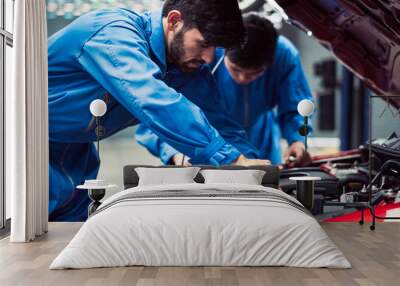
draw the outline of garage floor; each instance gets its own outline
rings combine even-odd
[[[0,285],[4,286],[31,285],[66,285],[70,286],[81,285],[133,285],[142,286],[165,285],[169,286],[190,285],[225,285],[229,286],[240,285],[246,286],[277,285],[378,285],[386,286],[399,285],[400,261],[400,223],[389,223],[377,224],[377,231],[371,232],[367,225],[361,226],[355,223],[323,223],[322,225],[332,239],[344,253],[352,264],[353,268],[349,270],[329,269],[310,269],[279,267],[133,267],[102,269],[76,270],[48,270],[48,266],[55,257],[70,240],[80,227],[81,223],[51,223],[48,234],[29,244],[10,244],[8,238],[0,240]]]

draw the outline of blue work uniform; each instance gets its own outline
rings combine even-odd
[[[96,177],[99,169],[99,160],[93,143],[96,139],[95,128],[95,120],[89,111],[90,103],[95,99],[103,99],[107,105],[107,112],[101,119],[101,124],[106,129],[102,138],[106,138],[123,129],[140,122],[175,149],[190,156],[195,163],[205,161],[211,164],[229,164],[239,156],[240,152],[225,140],[209,122],[200,108],[170,86],[184,79],[188,81],[192,76],[167,67],[166,50],[161,12],[139,14],[123,9],[107,9],[92,12],[82,16],[50,38],[48,44],[49,116],[50,195],[49,206],[50,220],[67,221],[80,221],[86,219],[89,200],[85,191],[76,190],[76,186],[83,183],[85,179],[92,179]],[[202,89],[207,79],[190,82],[192,91]]]
[[[182,75],[179,77],[173,77],[176,79],[170,82],[173,87],[195,104],[200,106],[209,121],[218,131],[224,139],[234,145],[237,149],[246,151],[245,155],[249,158],[257,158],[260,156],[256,148],[247,138],[246,132],[239,123],[236,122],[225,110],[220,93],[216,87],[216,83],[211,73],[210,66],[204,64],[201,68],[189,75]],[[159,157],[163,163],[168,164],[172,156],[179,152],[167,143],[163,141],[153,132],[143,124],[140,124],[137,129],[135,135],[137,142],[143,145],[151,153],[155,156]],[[200,157],[197,163],[204,164],[208,164],[208,162]],[[173,69],[169,73],[172,75],[179,70]],[[198,89],[193,90],[194,86]],[[190,163],[196,163],[191,160]]]
[[[227,112],[230,118],[234,120],[245,131],[248,144],[237,144],[229,138],[224,138],[235,146],[244,154],[254,158],[270,159],[273,164],[278,164],[282,162],[280,143],[281,137],[285,138],[289,145],[296,141],[303,141],[304,139],[298,132],[299,127],[303,124],[303,118],[297,113],[297,104],[304,99],[312,99],[312,95],[303,71],[297,50],[286,37],[279,36],[273,62],[261,76],[254,81],[246,85],[238,85],[230,75],[224,63],[220,64],[214,73],[214,77],[220,97],[219,106],[224,107],[219,112]],[[136,133],[136,137],[139,143],[148,148],[150,152],[160,157],[165,164],[178,152],[163,142],[159,142],[159,138],[144,126],[140,126]],[[211,69],[218,63],[224,53],[223,49],[217,49],[214,61],[211,65]],[[209,120],[213,124],[213,116],[205,112]],[[203,108],[206,107],[200,102],[198,107]],[[188,90],[188,98],[192,99]],[[247,147],[251,144],[252,148]]]

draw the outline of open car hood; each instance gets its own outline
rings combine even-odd
[[[351,70],[363,80],[373,90],[379,95],[388,99],[396,108],[400,108],[400,99],[392,96],[400,96],[400,0],[276,0],[277,4],[282,8],[289,17],[292,23],[312,32],[315,37],[324,46],[330,50]]]

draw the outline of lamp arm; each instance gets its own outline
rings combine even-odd
[[[308,132],[309,134],[308,125],[308,116],[306,116],[304,117],[305,133],[304,140],[305,148],[305,152],[307,152],[308,148]]]
[[[99,142],[100,140],[99,131],[100,121],[100,117],[97,116],[95,117],[96,121],[96,130],[95,134],[96,133],[97,148],[97,152],[99,163],[100,161],[100,146]]]

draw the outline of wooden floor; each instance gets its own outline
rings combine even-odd
[[[367,225],[362,226],[352,223],[324,223],[323,227],[344,253],[352,264],[353,268],[348,270],[322,269],[310,269],[279,267],[135,267],[92,269],[86,270],[48,270],[49,264],[68,242],[80,227],[79,223],[51,223],[49,233],[41,239],[29,244],[10,244],[7,238],[0,241],[0,286],[35,285],[73,286],[78,285],[138,285],[142,286],[159,285],[173,286],[186,285],[225,285],[229,286],[240,285],[330,285],[380,285],[385,286],[400,285],[400,223],[390,223],[378,224],[376,232],[371,232]]]

